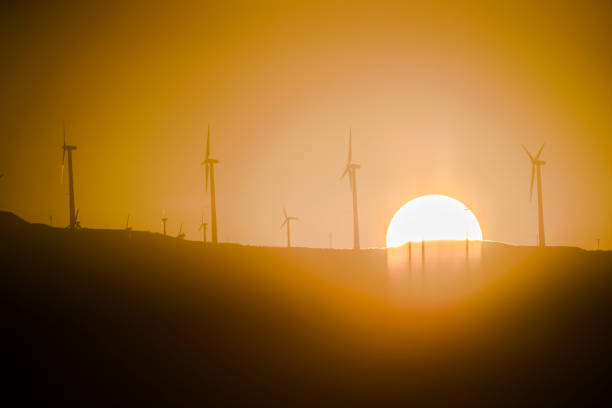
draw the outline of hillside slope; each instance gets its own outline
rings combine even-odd
[[[607,387],[612,356],[612,252],[589,252],[573,248],[533,249],[484,243],[482,265],[471,273],[493,277],[466,296],[438,304],[399,302],[393,297],[385,250],[350,251],[296,248],[265,248],[225,245],[202,247],[202,243],[182,241],[152,233],[85,229],[75,232],[26,222],[9,213],[0,213],[0,269],[2,273],[2,336],[10,380],[7,391],[26,402],[80,405],[181,405],[193,403],[237,404],[334,405],[344,404],[378,406],[415,403],[440,406],[462,402],[500,404],[567,402],[575,405],[611,399]]]

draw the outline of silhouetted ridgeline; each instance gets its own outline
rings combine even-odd
[[[409,280],[390,280],[385,250],[352,251],[294,248],[262,248],[231,245],[203,248],[200,242],[181,241],[158,234],[134,231],[89,230],[71,231],[25,222],[9,213],[0,213],[3,342],[10,382],[4,384],[10,396],[39,403],[61,402],[73,405],[182,405],[190,402],[225,404],[282,403],[286,406],[347,403],[375,406],[416,402],[429,405],[446,405],[476,401],[490,405],[557,402],[583,405],[610,399],[608,371],[612,364],[612,254],[568,248],[539,249],[483,243],[481,264],[468,271],[467,279],[476,283],[469,295],[436,304],[402,301],[412,290],[398,291],[394,285],[412,285]]]

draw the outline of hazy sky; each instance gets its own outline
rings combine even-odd
[[[609,2],[519,4],[515,2],[399,4],[383,2],[227,2],[156,6],[106,2],[54,5],[20,4],[3,9],[0,23],[1,81],[2,88],[0,158],[0,209],[10,210],[32,222],[68,223],[67,183],[60,184],[62,118],[67,122],[68,142],[79,146],[74,155],[76,202],[84,227],[122,228],[129,212],[135,229],[159,231],[162,211],[167,210],[169,232],[175,235],[181,222],[188,239],[199,239],[198,224],[203,211],[209,220],[209,201],[203,190],[203,152],[207,123],[212,129],[212,155],[221,161],[216,168],[219,240],[262,245],[283,245],[286,239],[280,225],[283,206],[301,220],[291,225],[294,245],[327,247],[332,232],[334,247],[352,246],[352,203],[347,180],[338,180],[345,165],[349,126],[353,128],[353,158],[362,165],[357,175],[362,247],[384,246],[387,225],[396,210],[412,198],[432,193],[448,195],[467,204],[479,219],[485,239],[524,244],[535,244],[537,228],[537,201],[529,202],[530,163],[520,144],[535,152],[545,140],[543,176],[545,223],[548,244],[593,248],[600,237],[602,246],[612,250],[612,15]]]

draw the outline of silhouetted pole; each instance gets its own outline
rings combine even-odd
[[[354,249],[360,249],[359,229],[358,220],[357,198],[357,194],[356,173],[354,167],[350,173],[350,177],[352,177],[352,183],[353,205],[354,231]]]
[[[72,151],[68,149],[68,155],[69,177],[69,200],[70,222],[70,228],[73,229],[76,227],[75,208],[74,185],[73,177],[72,156]]]
[[[538,198],[538,214],[539,220],[538,218],[539,244],[540,248],[545,246],[545,238],[544,225],[543,210],[542,189],[541,170],[541,166],[539,163],[537,166],[537,176]]]
[[[166,233],[166,226],[167,218],[163,218],[161,219],[163,226],[163,234],[164,236],[168,235]]]
[[[211,192],[211,207],[212,239],[212,243],[217,245],[218,239],[217,240],[218,233],[217,227],[216,208],[215,184],[214,169],[214,164],[211,164],[210,167]]]
[[[291,246],[290,229],[290,220],[288,220],[287,225],[287,245],[289,249]]]

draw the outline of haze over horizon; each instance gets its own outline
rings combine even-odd
[[[160,218],[166,210],[169,234],[175,235],[181,222],[187,239],[202,239],[198,229],[202,212],[210,220],[202,166],[207,125],[211,124],[211,154],[220,161],[215,170],[220,242],[283,246],[286,238],[280,227],[283,206],[300,220],[290,226],[294,246],[327,247],[332,232],[334,247],[349,248],[352,244],[351,192],[346,181],[339,179],[345,165],[349,126],[353,136],[353,160],[362,166],[357,175],[361,246],[384,247],[387,226],[396,211],[409,200],[427,194],[443,194],[467,204],[479,220],[484,239],[534,246],[537,232],[537,200],[529,201],[530,163],[520,144],[535,152],[544,141],[543,196],[547,244],[594,248],[599,237],[602,249],[612,249],[612,58],[609,4],[498,4],[438,2],[427,5],[407,5],[382,1],[375,5],[350,2],[296,4],[235,2],[155,6],[115,3],[45,5],[33,2],[3,6],[0,45],[5,62],[0,70],[4,95],[0,117],[4,126],[0,147],[0,209],[11,211],[31,222],[47,222],[52,214],[55,226],[68,224],[67,185],[60,183],[62,120],[66,121],[68,142],[78,147],[74,154],[76,204],[84,228],[123,228],[129,212],[133,229],[160,231]]]

